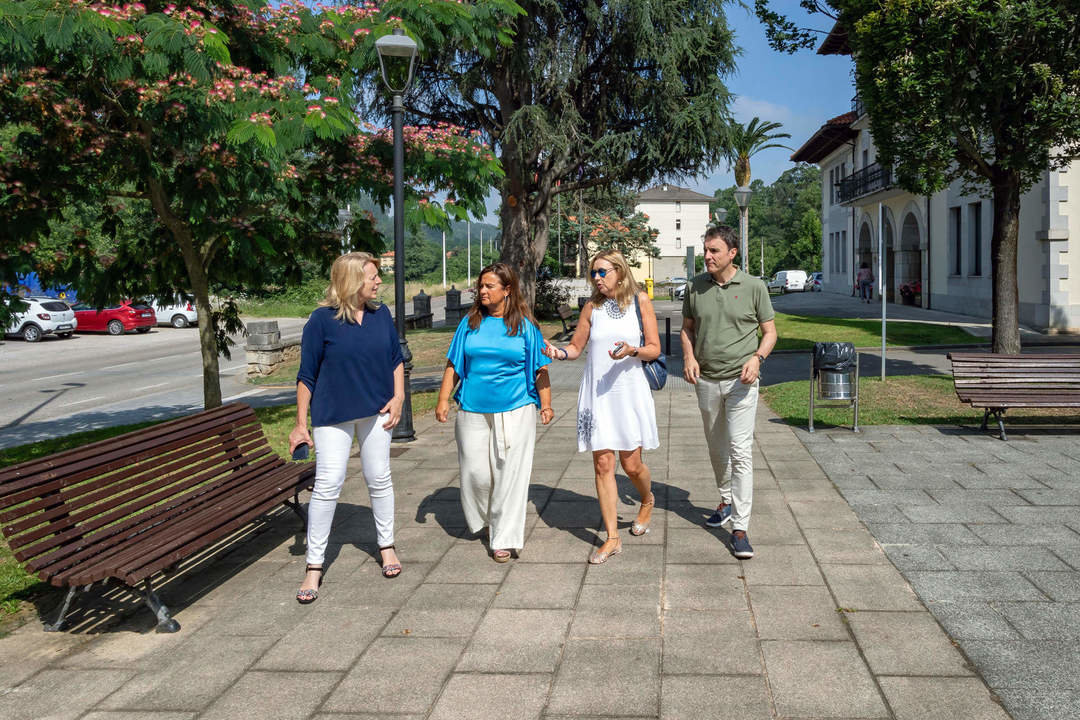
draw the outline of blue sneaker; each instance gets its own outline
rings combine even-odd
[[[732,534],[732,543],[733,555],[739,559],[749,559],[754,556],[754,552],[749,542],[746,532],[742,530],[735,530]]]
[[[719,527],[728,522],[731,516],[731,505],[723,502],[717,506],[716,511],[705,521],[705,525],[711,527]]]

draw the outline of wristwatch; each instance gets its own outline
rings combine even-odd
[[[765,361],[765,356],[755,351],[754,356],[758,358],[759,362],[759,365],[763,365]]]
[[[639,348],[635,347],[631,353],[630,351],[630,356],[636,357],[638,356]]]

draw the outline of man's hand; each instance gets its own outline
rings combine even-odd
[[[760,377],[760,360],[757,355],[753,355],[742,367],[740,375],[740,381],[747,385],[752,384]]]
[[[693,358],[684,358],[684,364],[683,375],[685,380],[692,385],[696,385],[697,381],[700,376],[700,367],[698,362]]]

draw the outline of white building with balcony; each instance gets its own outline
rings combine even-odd
[[[793,161],[816,163],[822,171],[823,290],[851,294],[856,272],[862,262],[868,263],[875,273],[875,293],[880,286],[889,301],[901,301],[901,285],[918,288],[913,304],[990,319],[992,312],[992,286],[990,242],[994,222],[989,187],[985,196],[964,194],[959,181],[930,196],[914,195],[894,186],[891,168],[878,165],[876,148],[869,130],[869,117],[856,97],[849,112],[829,120],[791,156]],[[1080,248],[1070,245],[1070,229],[1080,229],[1080,163],[1075,162],[1061,170],[1047,170],[1039,181],[1021,197],[1018,257],[1019,320],[1022,324],[1047,332],[1080,331]],[[842,30],[834,29],[818,50],[818,54],[850,54]],[[884,249],[882,277],[878,277],[879,231]]]
[[[638,195],[635,211],[647,216],[649,226],[658,232],[654,243],[659,250],[659,257],[644,259],[640,268],[633,268],[635,280],[643,281],[645,277],[652,277],[655,282],[664,282],[674,277],[687,277],[686,259],[688,247],[695,248],[696,254],[701,254],[701,248],[709,218],[709,207],[712,197],[670,184],[663,184],[647,189]]]

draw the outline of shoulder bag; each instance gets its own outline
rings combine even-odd
[[[661,352],[656,359],[648,361],[642,361],[643,369],[649,385],[651,389],[655,391],[663,388],[666,382],[668,374],[665,355]],[[634,298],[635,309],[641,333],[640,335],[639,348],[645,344],[644,328],[638,298],[635,293]]]

